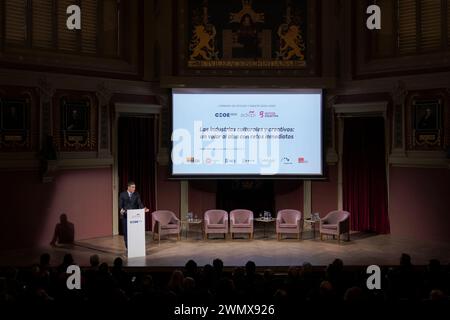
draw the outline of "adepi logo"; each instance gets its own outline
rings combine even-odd
[[[255,117],[256,115],[255,111],[253,110],[250,111],[245,113],[243,113],[242,112],[241,117]]]

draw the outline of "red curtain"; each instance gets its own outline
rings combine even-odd
[[[118,125],[118,171],[120,191],[126,190],[128,181],[134,181],[136,184],[136,190],[140,194],[143,204],[151,210],[146,215],[146,230],[151,230],[151,224],[150,213],[155,210],[155,184],[156,178],[155,174],[157,142],[157,122],[155,117],[120,117]]]
[[[368,231],[385,234],[390,232],[387,201],[387,183],[386,174],[385,151],[384,119],[380,117],[373,117],[369,118],[345,118],[344,123],[343,160],[343,208],[351,213],[351,230],[360,231]]]

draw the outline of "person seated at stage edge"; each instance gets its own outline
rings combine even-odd
[[[67,215],[64,213],[60,215],[60,222],[56,225],[53,238],[50,244],[50,245],[54,246],[56,243],[61,244],[73,244],[74,240],[74,224],[68,221]]]

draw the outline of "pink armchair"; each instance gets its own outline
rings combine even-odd
[[[350,214],[349,212],[340,210],[332,211],[328,213],[325,217],[320,220],[320,237],[323,241],[323,234],[337,236],[339,243],[340,241],[340,235],[346,233],[347,233],[347,241],[351,240],[350,239],[350,219],[349,221]]]
[[[165,210],[159,210],[152,213],[152,225],[153,239],[155,239],[155,235],[158,234],[158,242],[160,242],[161,235],[167,235],[176,234],[178,240],[180,239],[181,223],[177,216],[171,211]]]
[[[276,226],[277,240],[281,239],[282,234],[297,234],[297,239],[301,239],[301,237],[303,230],[303,224],[302,215],[300,211],[292,209],[285,209],[278,212],[276,222]]]
[[[241,209],[235,209],[230,212],[230,230],[232,240],[233,238],[233,233],[249,233],[249,239],[253,239],[253,212],[249,210]]]
[[[209,234],[224,234],[225,239],[228,232],[228,213],[223,210],[213,209],[211,210],[207,210],[204,214],[204,238],[207,239]]]

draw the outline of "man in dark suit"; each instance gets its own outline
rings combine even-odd
[[[120,195],[120,204],[119,206],[120,210],[120,214],[123,232],[125,244],[127,248],[127,209],[145,209],[145,213],[149,211],[143,204],[141,200],[140,196],[136,191],[136,186],[134,182],[130,181],[127,185],[127,191],[121,192]]]

